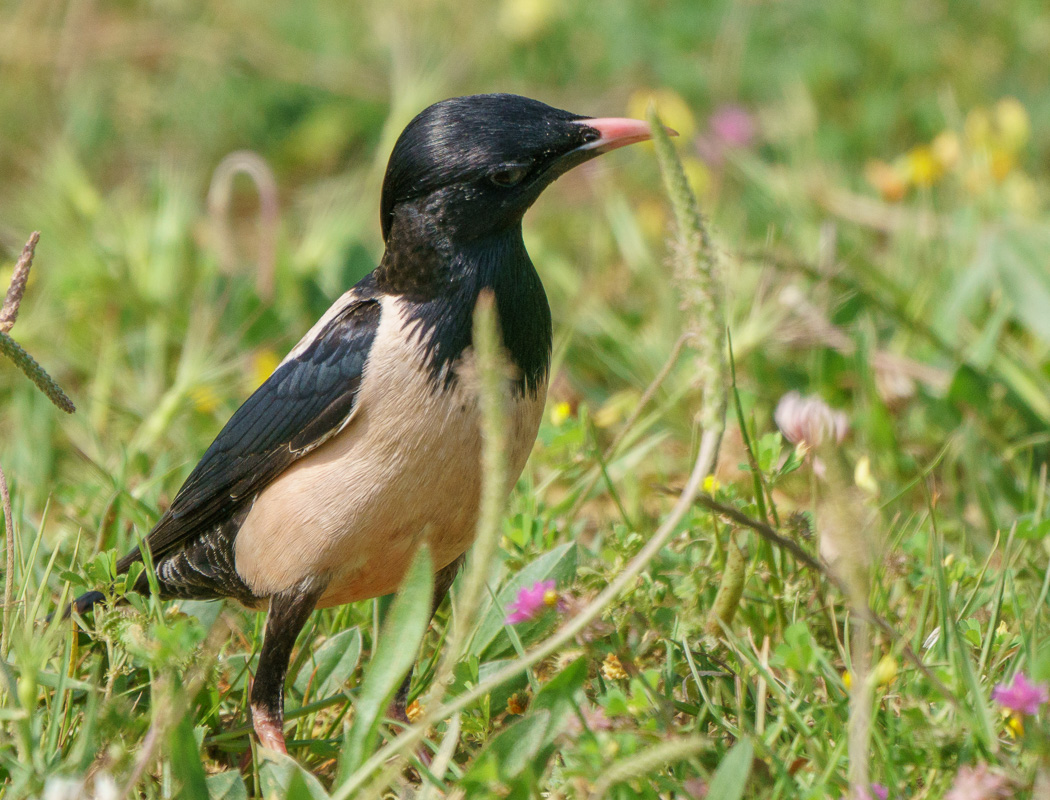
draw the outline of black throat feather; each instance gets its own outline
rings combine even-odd
[[[441,229],[423,215],[413,216],[395,221],[381,265],[374,274],[376,288],[381,292],[400,295],[407,304],[414,333],[423,348],[434,379],[449,389],[457,379],[454,366],[472,342],[472,319],[477,299],[482,291],[489,288],[494,294],[503,343],[515,370],[514,389],[520,394],[534,392],[546,383],[549,374],[552,342],[552,318],[543,286],[525,248],[520,226],[458,244],[437,233]]]

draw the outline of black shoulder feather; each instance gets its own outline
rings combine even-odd
[[[227,520],[292,463],[320,445],[344,426],[354,409],[363,371],[378,327],[381,309],[377,299],[361,299],[340,310],[297,355],[285,361],[236,411],[183,484],[173,502],[146,539],[154,561],[170,553]],[[122,571],[142,557],[137,550],[124,557],[117,566]]]

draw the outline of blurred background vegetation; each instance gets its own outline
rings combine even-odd
[[[775,249],[809,261],[843,254],[845,275],[933,330],[944,347],[916,340],[917,355],[944,360],[946,348],[989,363],[1000,338],[1018,322],[1032,334],[1020,343],[1038,364],[1050,338],[1043,217],[1050,150],[1050,96],[1044,91],[1050,17],[1043,3],[922,3],[882,0],[859,9],[825,3],[555,3],[548,0],[508,0],[498,3],[310,4],[34,2],[8,4],[0,16],[0,239],[10,266],[31,228],[43,231],[38,273],[17,335],[74,392],[82,414],[62,422],[12,373],[3,374],[7,460],[35,507],[67,483],[60,471],[84,469],[86,456],[106,472],[157,472],[158,457],[176,470],[204,444],[220,420],[337,294],[373,267],[381,253],[376,198],[391,141],[416,111],[445,96],[495,90],[523,93],[586,114],[642,113],[654,91],[663,115],[682,130],[681,149],[703,204],[733,256]],[[651,160],[631,152],[564,179],[527,219],[527,234],[569,348],[565,372],[571,387],[599,406],[621,389],[646,386],[679,328],[668,283],[654,270],[666,216]],[[733,258],[731,318],[742,364],[765,362],[755,389],[770,399],[803,380],[799,358],[775,359],[790,322],[777,293],[795,275]],[[254,150],[273,168],[278,192],[277,290],[272,302],[260,302],[250,286],[257,253],[255,194],[243,178],[232,190],[232,225],[222,234],[205,207],[209,181],[222,158],[235,150]],[[912,343],[918,335],[841,294],[828,298],[806,283],[803,291],[843,323],[866,319],[878,345]],[[738,106],[753,127],[739,147],[720,153],[712,117]],[[1022,405],[1033,423],[1050,418],[1043,368]],[[226,273],[218,266],[224,245],[235,263]],[[1002,98],[1017,99],[1003,116]]]
[[[926,581],[932,509],[957,562],[950,580],[977,593],[993,588],[980,566],[1011,527],[1032,548],[1009,567],[1038,590],[1046,559],[1042,495],[1050,426],[1050,97],[1050,8],[1041,0],[876,0],[863,4],[760,0],[606,0],[588,3],[547,0],[254,3],[246,0],[7,0],[0,5],[0,287],[31,230],[42,231],[34,272],[14,337],[56,377],[79,408],[64,418],[14,369],[0,366],[0,460],[11,482],[25,551],[36,530],[67,564],[79,539],[78,560],[131,545],[148,528],[228,416],[336,296],[373,268],[382,252],[377,199],[389,148],[405,123],[424,106],[449,96],[490,91],[518,92],[582,114],[643,116],[650,101],[679,132],[678,151],[724,252],[730,321],[742,408],[754,436],[773,432],[772,408],[787,389],[815,392],[851,413],[850,461],[867,464],[888,547],[883,600],[918,647],[930,609],[907,600]],[[595,585],[631,552],[668,503],[661,489],[682,483],[695,442],[693,371],[684,357],[607,467],[611,482],[594,488],[595,454],[609,443],[669,356],[685,324],[663,260],[669,215],[652,155],[640,146],[600,160],[560,180],[525,218],[526,242],[550,295],[555,320],[557,369],[541,441],[508,525],[512,567],[579,536]],[[668,630],[693,630],[713,595],[722,555],[718,547],[695,562],[667,564],[669,592],[631,600],[650,614],[685,598],[699,610],[665,620]],[[215,169],[236,150],[261,157],[263,194],[277,202],[278,216],[261,227],[257,186],[243,176],[216,188]],[[741,435],[727,435],[718,477],[730,500],[753,502]],[[785,624],[756,585],[745,627],[779,641]],[[1020,589],[1009,631],[1022,638],[1047,615]],[[809,485],[787,481],[777,496],[788,510],[809,508]],[[19,551],[25,580],[44,581],[46,558]],[[982,748],[959,745],[937,763],[948,771]],[[818,797],[842,780],[831,771],[808,784]],[[625,642],[639,621],[616,615]],[[275,263],[272,294],[264,265]]]

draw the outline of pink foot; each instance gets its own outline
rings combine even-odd
[[[287,751],[283,729],[282,720],[276,719],[261,709],[252,706],[253,726],[262,747],[287,755]]]

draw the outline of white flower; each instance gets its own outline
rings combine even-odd
[[[41,800],[117,800],[121,794],[113,777],[107,773],[101,772],[95,778],[93,784],[93,791],[87,791],[85,778],[57,777],[49,777],[45,784]]]
[[[815,448],[826,442],[842,443],[848,431],[848,418],[844,411],[833,409],[817,396],[802,397],[798,392],[793,391],[784,395],[778,403],[774,416],[774,420],[787,440],[796,445],[804,443],[810,449]]]
[[[94,786],[94,800],[118,800],[121,794],[116,782],[112,776],[107,773],[99,773],[95,779]]]
[[[84,792],[84,781],[66,777],[49,777],[45,783],[41,800],[83,800],[86,796]]]
[[[1012,795],[1008,781],[1003,775],[989,770],[987,764],[982,763],[975,767],[965,766],[961,768],[957,774],[950,790],[945,796],[945,800],[1004,800]]]

